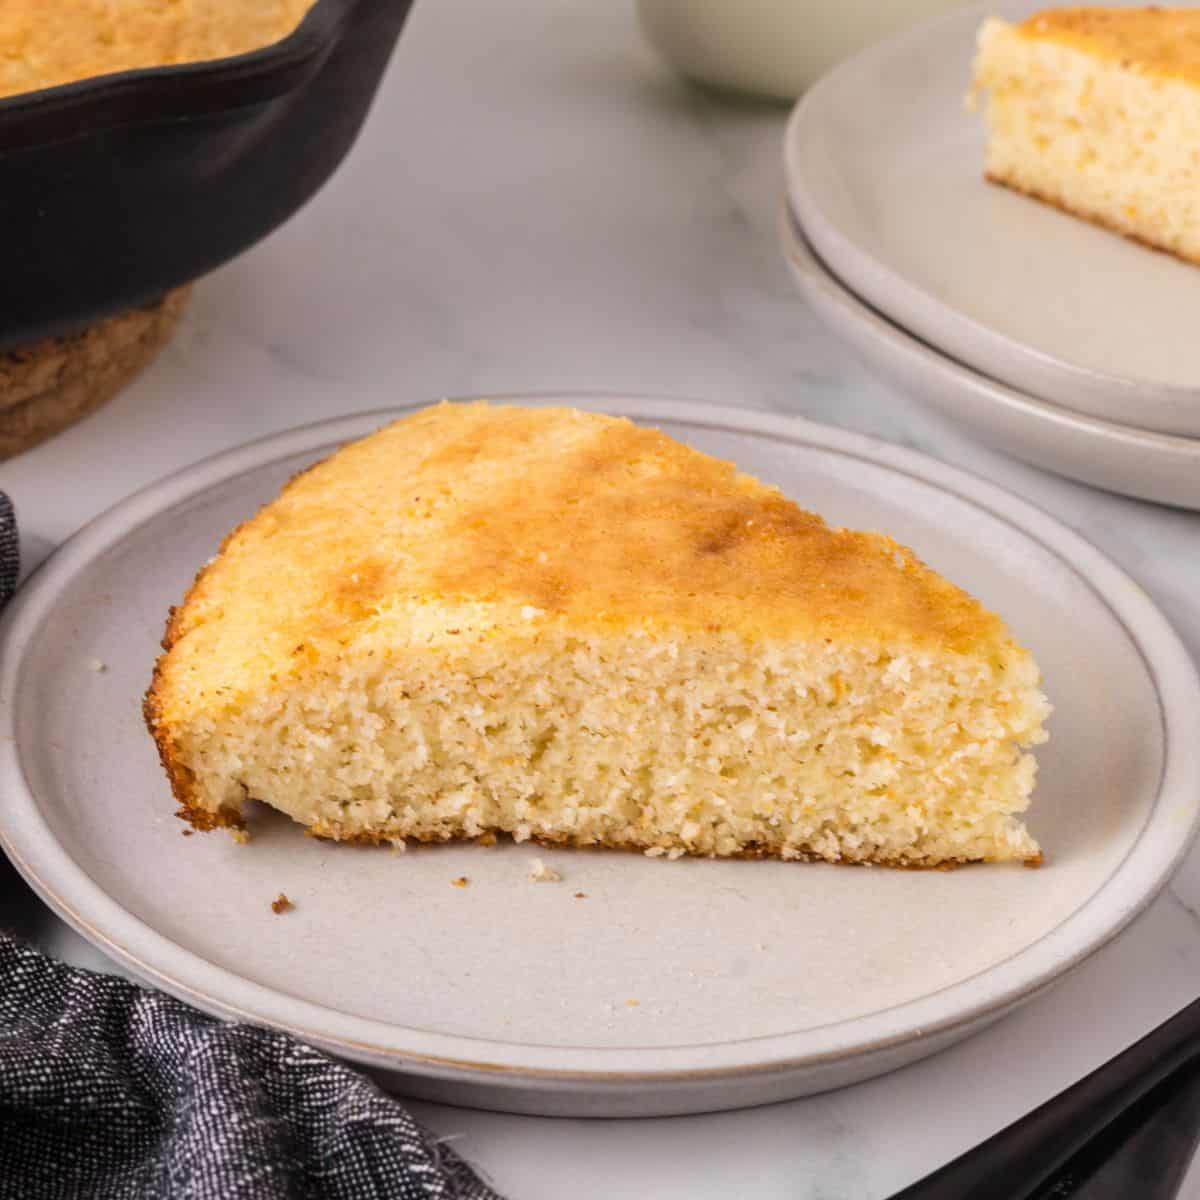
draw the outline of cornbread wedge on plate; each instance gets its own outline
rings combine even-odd
[[[988,137],[985,172],[988,178],[1194,263],[1200,263],[1200,55],[1200,8],[1063,8],[1043,11],[1016,25],[992,17],[980,29],[972,95],[986,90]]]
[[[884,535],[833,529],[771,488],[654,430],[590,412],[470,404],[429,407],[345,448],[293,480],[278,498],[230,536],[171,619],[145,710],[183,816],[200,829],[238,823],[247,797],[274,805],[319,835],[342,840],[437,841],[505,832],[520,840],[636,848],[652,854],[742,855],[929,866],[977,860],[1040,860],[1040,849],[1017,817],[1028,805],[1036,764],[1022,749],[1045,738],[1038,668],[997,617]]]

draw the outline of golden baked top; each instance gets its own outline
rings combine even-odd
[[[1066,45],[1142,73],[1200,83],[1200,8],[1163,8],[1151,7],[1130,9],[1081,7],[1044,10],[1028,18],[1016,28],[1025,36]]]
[[[0,0],[0,97],[50,87],[98,75],[134,69],[216,59],[263,47],[293,32],[315,0]]]
[[[321,652],[355,645],[440,644],[480,637],[535,637],[539,623],[562,620],[590,630],[668,629],[773,637],[866,637],[898,647],[919,645],[965,651],[983,646],[1003,657],[1015,649],[999,619],[882,535],[833,529],[768,486],[659,432],[621,419],[565,409],[534,409],[473,403],[426,408],[344,448],[293,480],[278,497],[229,537],[173,618],[156,689],[160,711],[167,717],[198,706],[235,704],[257,686],[298,674]]]

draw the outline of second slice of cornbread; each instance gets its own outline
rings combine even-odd
[[[1200,263],[1200,9],[1134,9],[1066,8],[1045,10],[1016,25],[991,17],[980,27],[972,93],[986,92],[987,145],[985,171],[987,178],[1190,261]]]

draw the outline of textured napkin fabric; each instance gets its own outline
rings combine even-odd
[[[10,598],[16,586],[19,566],[19,547],[14,512],[10,501],[4,493],[0,491],[0,607]]]
[[[368,1078],[281,1033],[211,1019],[168,996],[134,986],[124,979],[68,968],[0,933],[0,1197],[41,1200],[93,1197],[186,1200],[374,1200],[500,1200],[447,1146],[439,1143]],[[11,504],[0,492],[0,605],[13,593],[17,572],[17,539]]]

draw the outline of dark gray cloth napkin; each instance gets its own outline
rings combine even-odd
[[[215,1020],[164,994],[137,987],[122,979],[71,968],[47,958],[0,932],[0,1197],[40,1200],[92,1197],[239,1200],[371,1200],[501,1200],[447,1147],[439,1142],[368,1078],[282,1033]],[[18,545],[13,507],[0,492],[0,606],[11,596],[17,581]]]
[[[19,545],[14,512],[10,501],[4,493],[0,491],[0,608],[10,598],[16,586],[19,567]]]

